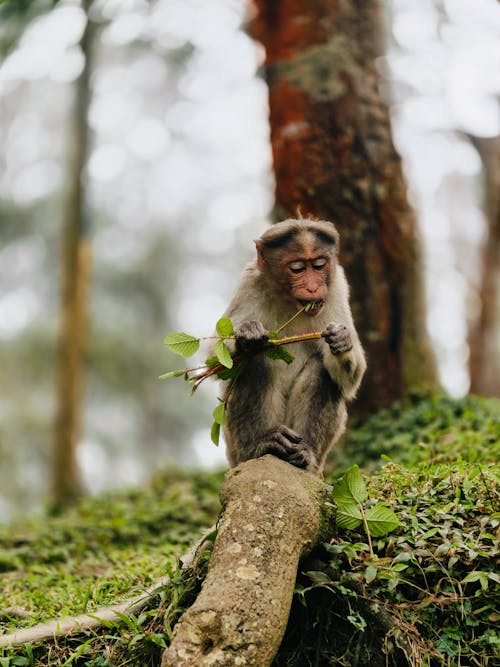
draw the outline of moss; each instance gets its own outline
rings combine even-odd
[[[218,490],[223,476],[218,473],[184,473],[176,469],[169,469],[156,476],[149,489],[110,493],[84,500],[71,511],[56,517],[46,517],[9,529],[0,529],[0,567],[3,571],[0,592],[0,610],[16,605],[30,613],[24,620],[5,618],[0,620],[0,629],[11,630],[17,627],[26,627],[57,616],[79,614],[118,601],[149,585],[177,562],[178,555],[197,539],[201,529],[213,524],[219,510]]]
[[[366,536],[361,532],[342,530],[332,542],[319,548],[304,566],[297,583],[297,592],[286,637],[274,663],[275,667],[330,664],[367,666],[388,665],[491,665],[500,659],[500,641],[497,630],[500,582],[496,569],[500,520],[499,468],[500,440],[500,401],[472,396],[457,400],[443,394],[425,398],[416,395],[383,411],[348,432],[328,481],[333,481],[344,467],[356,462],[372,470],[368,485],[371,502],[382,501],[397,513],[401,526],[392,534],[374,541],[375,558],[370,557]]]
[[[346,78],[354,76],[358,66],[352,52],[353,46],[344,35],[333,35],[330,39],[323,43],[303,50],[290,61],[279,61],[270,66],[271,72],[270,76],[271,80],[275,74],[280,81],[283,77],[293,86],[305,91],[314,100],[320,102],[331,102],[346,94],[348,87],[346,83]]]
[[[495,535],[499,525],[498,464],[500,441],[500,400],[473,397],[457,399],[441,394],[428,398],[414,395],[348,430],[341,453],[336,453],[329,482],[355,462],[368,471],[369,499],[382,500],[396,512],[401,523],[396,532],[374,541],[375,560],[370,560],[364,533],[340,531],[334,540],[316,550],[302,566],[287,636],[276,658],[275,666],[340,665],[490,665],[500,658],[498,635],[494,625],[498,620],[498,580],[494,567],[498,546]],[[1,628],[12,631],[58,615],[78,613],[128,597],[169,571],[172,584],[153,599],[138,616],[91,633],[16,649],[0,649],[4,665],[112,667],[157,665],[179,614],[195,598],[206,569],[208,552],[204,553],[198,569],[180,574],[176,567],[177,555],[198,539],[203,527],[213,524],[219,511],[218,493],[223,474],[187,473],[172,469],[159,474],[148,489],[109,494],[86,500],[69,513],[0,531],[0,562],[3,569],[0,593],[0,611],[16,607],[31,614],[0,617]]]
[[[369,494],[373,502],[380,499],[397,513],[401,525],[395,532],[374,541],[374,557],[370,556],[365,534],[358,531],[340,531],[334,540],[319,547],[313,557],[304,563],[297,584],[297,591],[286,636],[274,663],[275,667],[331,664],[368,666],[399,665],[469,665],[486,666],[500,661],[500,642],[497,631],[500,579],[495,569],[498,550],[497,532],[500,522],[499,466],[459,461],[443,463],[419,463],[411,469],[391,462],[370,477]]]
[[[456,400],[443,392],[429,397],[413,394],[404,402],[397,402],[391,408],[378,412],[364,422],[350,427],[343,438],[339,448],[331,458],[331,468],[340,470],[355,463],[366,469],[379,468],[387,458],[409,465],[428,462],[451,462],[459,458],[469,462],[497,462],[500,458],[500,399],[471,396]]]

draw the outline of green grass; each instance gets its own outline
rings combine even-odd
[[[440,394],[429,399],[418,397],[376,415],[346,434],[342,450],[334,456],[330,481],[355,462],[365,469],[371,503],[381,501],[395,510],[402,525],[392,534],[373,541],[374,559],[370,559],[366,536],[361,531],[341,531],[308,561],[299,577],[287,636],[274,663],[276,667],[306,667],[310,665],[370,665],[385,664],[385,656],[376,654],[374,647],[386,631],[373,609],[384,609],[394,624],[390,641],[401,654],[409,637],[425,658],[421,666],[491,667],[500,657],[498,579],[494,570],[498,549],[497,533],[500,525],[498,478],[500,447],[500,401],[470,397],[458,401]],[[29,665],[36,667],[155,667],[177,619],[199,589],[208,560],[204,557],[195,573],[179,573],[176,559],[218,517],[221,474],[169,470],[155,477],[150,487],[88,498],[67,513],[0,530],[0,632],[8,632],[56,617],[94,611],[98,607],[119,602],[137,593],[168,572],[173,582],[152,599],[138,616],[72,637],[0,651],[0,666]],[[16,606],[27,613],[25,619],[3,613],[5,609]]]
[[[201,530],[213,524],[219,509],[218,492],[222,474],[192,474],[171,470],[157,476],[149,489],[107,494],[84,500],[78,506],[59,517],[48,517],[11,528],[0,529],[0,568],[2,583],[0,590],[0,615],[6,608],[17,607],[28,614],[23,620],[7,615],[0,619],[0,628],[5,631],[29,626],[54,617],[91,612],[101,606],[114,603],[138,593],[171,569],[180,554],[198,538]]]

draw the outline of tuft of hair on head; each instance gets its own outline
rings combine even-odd
[[[311,221],[320,221],[321,219],[317,216],[316,215],[309,212],[310,213],[304,214],[302,211],[302,204],[298,204],[295,210],[296,212],[296,219],[298,220]]]

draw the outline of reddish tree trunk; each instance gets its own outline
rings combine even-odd
[[[276,214],[277,218],[310,214],[335,222],[341,236],[341,263],[345,266],[350,284],[353,314],[368,357],[368,369],[357,404],[365,411],[387,405],[411,387],[434,387],[436,382],[435,364],[426,333],[422,283],[420,273],[420,252],[415,230],[415,217],[408,203],[400,159],[392,143],[388,110],[378,92],[379,79],[375,65],[382,29],[381,8],[375,0],[344,2],[337,0],[256,0],[257,14],[251,25],[252,33],[266,48],[266,76],[269,87],[271,137],[276,181]]]

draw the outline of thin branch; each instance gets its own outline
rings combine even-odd
[[[123,621],[123,616],[132,616],[142,609],[155,594],[172,582],[170,576],[164,576],[136,596],[127,599],[119,604],[106,607],[97,610],[93,613],[88,613],[56,619],[28,628],[0,636],[0,647],[13,647],[28,643],[35,643],[50,639],[62,637],[98,628],[108,623],[118,623]],[[191,566],[200,548],[206,541],[216,527],[212,526],[198,543],[189,548],[181,560],[183,570]]]

